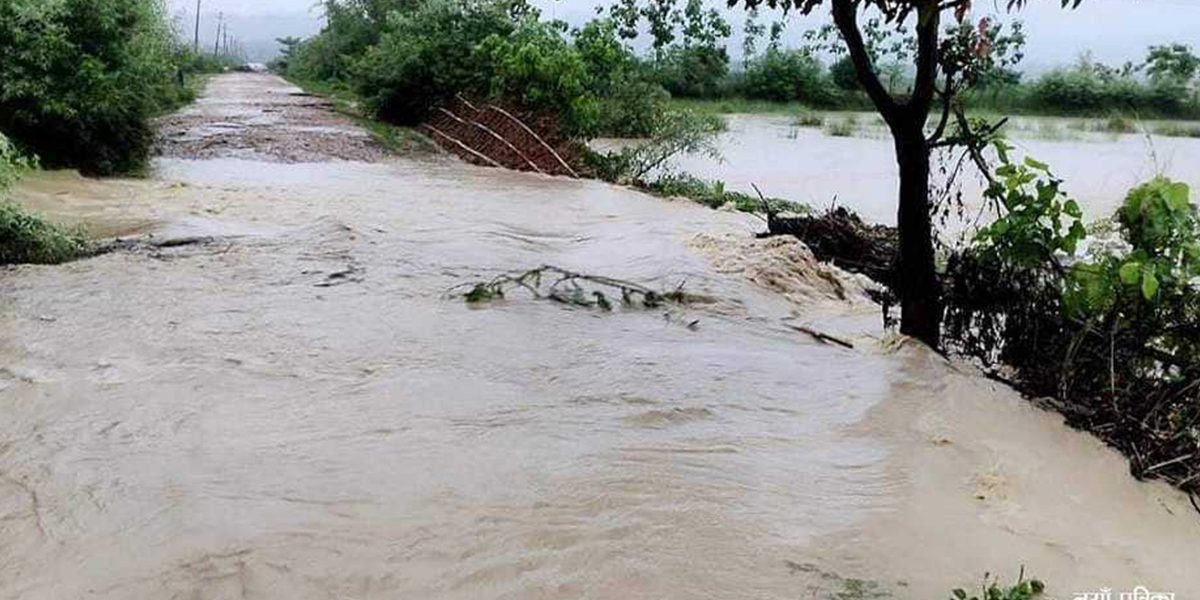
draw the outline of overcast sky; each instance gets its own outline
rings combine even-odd
[[[1079,9],[1072,11],[1060,9],[1058,0],[1032,0],[1031,5],[1018,16],[1025,21],[1029,40],[1026,67],[1032,71],[1074,61],[1082,52],[1091,50],[1099,61],[1118,64],[1143,58],[1148,45],[1182,41],[1200,50],[1200,0],[1086,0]],[[223,11],[229,20],[231,33],[253,48],[270,49],[275,38],[290,35],[305,37],[320,30],[321,14],[314,0],[202,0],[202,39],[212,40],[217,11]],[[596,6],[610,4],[612,0],[533,0],[543,8],[545,16],[577,23],[590,19]],[[802,31],[819,25],[825,21],[818,16],[789,18],[789,39],[796,40]],[[169,0],[175,14],[187,17],[185,29],[190,35],[196,0]],[[975,9],[1001,12],[1005,0],[978,1]],[[741,12],[731,10],[730,17],[740,31]],[[737,35],[729,44],[733,53],[740,45]],[[725,6],[724,0],[709,0],[715,6]]]

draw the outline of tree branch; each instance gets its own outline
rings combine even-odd
[[[907,106],[908,111],[917,115],[927,115],[930,110],[934,96],[938,71],[938,43],[941,11],[937,0],[927,0],[919,6],[916,28],[917,44],[917,71],[912,96]]]
[[[943,100],[942,113],[938,125],[932,135],[927,139],[927,143],[932,146],[938,143],[943,137],[952,112],[953,102],[955,94],[951,75],[947,75],[946,85],[944,89],[937,90]]]
[[[867,52],[865,41],[859,28],[857,15],[858,3],[853,0],[832,0],[831,12],[835,23],[845,42],[856,71],[859,81],[883,118],[891,125],[898,118],[899,106],[895,100],[887,91],[878,77],[871,58]]]

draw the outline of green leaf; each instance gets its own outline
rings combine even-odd
[[[959,600],[966,600],[967,596],[966,591],[960,588],[958,589],[953,589],[953,596]]]
[[[1064,205],[1063,210],[1066,214],[1077,219],[1082,217],[1082,210],[1076,201],[1072,200],[1068,200]]]
[[[1142,266],[1141,263],[1133,262],[1122,265],[1119,272],[1121,281],[1125,284],[1130,285],[1136,284],[1141,277]]]
[[[1049,168],[1049,165],[1040,161],[1036,160],[1031,157],[1026,157],[1024,161],[1025,165],[1032,169],[1040,171],[1047,172]]]
[[[1142,287],[1143,295],[1147,301],[1153,301],[1157,294],[1159,287],[1159,282],[1153,270],[1146,269],[1143,274]]]
[[[1167,202],[1173,212],[1182,212],[1186,210],[1190,207],[1189,199],[1189,188],[1186,183],[1178,182],[1168,186],[1166,192]]]

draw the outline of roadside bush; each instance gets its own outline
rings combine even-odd
[[[516,29],[516,23],[498,2],[461,2],[453,0],[430,0],[414,11],[391,12],[377,44],[369,48],[353,65],[354,87],[369,109],[385,121],[412,126],[420,122],[432,106],[459,93],[471,95],[489,93],[491,86],[486,75],[491,72],[481,61],[475,50],[489,36],[505,37]]]
[[[666,109],[670,94],[650,76],[648,67],[638,59],[620,40],[615,25],[608,19],[598,19],[590,22],[574,32],[573,44],[587,70],[587,87],[595,99],[586,123],[580,127],[582,136],[641,137],[650,136],[656,123]]]
[[[948,269],[946,336],[951,347],[988,365],[1000,364],[1005,377],[1026,395],[1048,399],[1074,425],[1089,430],[1129,456],[1134,476],[1160,478],[1193,492],[1200,488],[1200,398],[1195,382],[1200,374],[1200,218],[1187,186],[1159,177],[1130,191],[1114,219],[1117,238],[1087,234],[1079,206],[1062,192],[1061,183],[1039,161],[1009,162],[1007,145],[999,144],[1002,166],[995,172],[999,180],[989,188],[988,197],[1000,207],[1001,217],[980,233],[974,244],[950,258]]]
[[[745,75],[745,94],[748,98],[780,102],[799,101],[816,106],[825,106],[833,103],[837,95],[820,62],[809,54],[802,51],[770,49],[750,62]]]
[[[59,263],[75,258],[86,251],[86,243],[80,235],[51,224],[29,214],[5,198],[5,192],[16,180],[22,172],[35,166],[35,161],[21,155],[4,134],[0,134],[0,265],[28,263],[47,264]]]
[[[0,200],[0,265],[13,264],[57,264],[75,259],[87,252],[87,243],[81,234],[50,223],[25,211],[17,205],[5,200]]]
[[[486,73],[492,97],[517,100],[523,107],[539,111],[552,111],[557,115],[563,127],[572,134],[591,129],[597,113],[595,97],[588,92],[589,75],[588,67],[577,50],[564,39],[561,30],[556,25],[526,18],[508,35],[491,34],[481,43],[476,52],[476,58]]]
[[[134,172],[144,167],[154,138],[149,119],[180,102],[183,91],[177,84],[178,67],[175,43],[161,5],[153,0],[111,0],[99,3],[92,0],[8,0],[0,4],[0,88],[0,128],[26,148],[40,156],[44,164],[55,167],[77,167],[86,174],[103,175]]]

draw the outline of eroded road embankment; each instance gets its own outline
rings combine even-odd
[[[1188,502],[1167,487],[1132,482],[1122,458],[1012,394],[917,347],[869,337],[878,319],[853,279],[815,264],[803,246],[783,240],[753,241],[748,218],[650,197],[602,184],[475,168],[446,159],[304,162],[268,161],[253,125],[286,84],[263,75],[218,77],[197,110],[246,127],[212,129],[200,115],[184,131],[234,136],[187,154],[208,160],[161,159],[149,182],[89,182],[61,174],[42,175],[23,185],[19,199],[103,228],[114,222],[158,235],[206,235],[211,242],[112,254],[60,267],[21,267],[0,272],[0,549],[0,597],[36,600],[66,598],[138,599],[653,598],[936,598],[991,571],[1012,578],[1023,564],[1060,595],[1144,585],[1196,598],[1199,527]],[[512,297],[475,309],[445,294],[453,286],[546,263],[712,296],[718,303],[670,310],[599,312]],[[855,350],[824,346],[788,327],[798,321],[853,339]],[[323,132],[290,130],[294,147],[314,148]]]

